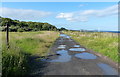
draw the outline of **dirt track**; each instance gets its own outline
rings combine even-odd
[[[58,38],[53,45],[51,49],[52,53],[49,53],[49,56],[45,58],[47,59],[42,59],[42,61],[39,60],[39,59],[32,61],[33,60],[32,58],[31,63],[35,63],[31,65],[35,66],[33,70],[31,70],[31,74],[30,75],[34,77],[39,77],[39,75],[115,75],[113,76],[118,75],[117,67],[109,61],[108,60],[96,55],[97,54],[93,54],[95,53],[91,51],[80,45],[80,46],[81,47],[74,47],[74,45],[79,45],[79,44],[72,39],[68,36],[66,38],[66,35],[62,34],[61,33],[61,37]],[[90,58],[88,54],[88,59],[84,59],[84,57],[86,58],[87,55],[83,55],[83,58],[80,58],[75,56],[76,54],[80,54],[81,55],[83,53],[91,53],[93,56],[90,55]],[[71,52],[70,48],[83,48],[86,50],[81,52],[79,51],[74,51],[72,50]],[[61,48],[60,46],[61,44]],[[33,68],[32,66],[31,67]]]

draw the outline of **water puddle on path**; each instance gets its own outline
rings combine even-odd
[[[64,40],[65,39],[61,38],[57,41],[60,42],[64,42]]]
[[[84,48],[71,48],[68,50],[73,51],[75,51],[82,52],[87,50]]]
[[[65,34],[60,34],[60,37],[67,38],[71,38],[71,37]]]
[[[80,45],[75,45],[72,47],[80,47]]]
[[[99,63],[98,65],[103,71],[105,75],[118,75],[118,71],[115,70],[115,69],[108,65],[103,63]]]
[[[56,53],[61,55],[57,57],[59,58],[51,60],[49,59],[44,59],[41,61],[54,62],[69,62],[71,60],[71,56],[69,55],[67,50],[61,49],[63,50],[56,51],[58,52]]]
[[[63,34],[60,34],[60,37],[65,37],[67,35]]]
[[[82,59],[96,59],[98,57],[90,53],[85,52],[83,53],[75,54],[75,57]]]
[[[60,45],[59,44],[58,49],[65,49],[66,47],[66,45]]]
[[[58,53],[56,54],[60,54],[60,56],[58,56],[58,59],[55,59],[48,62],[67,62],[71,60],[71,56],[69,55],[67,50],[60,50],[56,52]]]
[[[71,37],[67,35],[65,38],[69,38],[67,39],[71,38]]]

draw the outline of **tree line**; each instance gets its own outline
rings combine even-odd
[[[12,32],[19,32],[32,31],[40,31],[44,30],[51,31],[57,31],[66,30],[68,29],[62,28],[59,29],[55,27],[55,26],[48,23],[36,22],[28,21],[30,22],[15,20],[13,20],[9,18],[6,18],[0,17],[0,23],[1,29],[2,31],[6,31],[6,25],[10,26],[9,27],[9,31]]]

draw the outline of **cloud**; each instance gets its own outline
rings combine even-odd
[[[75,13],[61,13],[57,15],[56,18],[61,18],[65,19],[69,21],[83,21],[81,22],[87,21],[87,18],[80,16],[82,17],[76,16],[75,17]]]
[[[58,18],[65,18],[67,20],[73,20],[70,18],[73,18],[73,13],[59,13],[61,14],[57,14],[59,15],[55,17]]]
[[[85,11],[80,14],[82,15],[89,15],[102,16],[107,16],[114,15],[118,14],[118,5],[115,5],[101,10],[85,10]]]
[[[14,19],[27,20],[38,20],[43,17],[49,16],[51,13],[51,12],[40,11],[36,10],[24,9],[16,9],[3,7],[1,8],[0,6],[0,15],[3,17],[8,17]]]
[[[84,22],[88,21],[89,18],[94,17],[104,17],[108,16],[117,15],[118,13],[118,5],[113,5],[113,6],[105,8],[106,9],[98,10],[88,10],[73,12],[65,13],[61,13],[56,16],[56,18],[67,19],[65,20],[72,21],[77,21]]]

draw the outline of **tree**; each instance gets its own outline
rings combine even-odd
[[[20,32],[31,31],[35,31],[48,30],[52,31],[63,30],[67,30],[65,28],[57,29],[55,26],[48,23],[36,22],[28,21],[30,22],[21,21],[17,20],[13,20],[9,18],[6,18],[0,17],[0,24],[2,31],[6,31],[7,30],[8,32],[8,28],[9,26],[9,31],[12,32]],[[8,25],[8,27],[5,26]]]
[[[62,27],[58,30],[62,31],[64,30],[68,30]]]
[[[51,29],[51,25],[47,23],[44,23],[43,28],[41,29],[46,30],[50,30]]]

